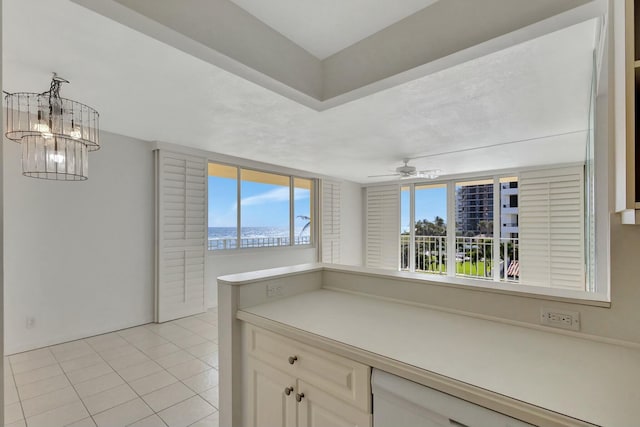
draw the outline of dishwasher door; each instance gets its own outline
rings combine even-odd
[[[391,374],[373,368],[372,374],[373,408],[373,427],[471,427],[522,427],[531,425],[499,413]]]

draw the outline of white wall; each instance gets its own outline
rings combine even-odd
[[[5,350],[8,354],[150,322],[153,314],[153,156],[149,143],[114,134],[102,133],[102,149],[90,154],[89,180],[82,182],[58,182],[22,177],[19,144],[4,140],[4,169],[5,191],[4,197],[5,291]],[[27,316],[35,316],[35,327],[26,329]]]
[[[5,218],[6,272],[6,332],[5,349],[8,354],[80,338],[149,322],[153,320],[153,244],[154,232],[153,159],[151,143],[105,132],[102,136],[102,149],[90,154],[89,180],[84,182],[58,182],[26,178],[21,175],[20,144],[4,140]],[[318,261],[315,249],[281,248],[267,248],[237,252],[207,253],[206,278],[209,289],[209,306],[217,306],[217,277],[222,275]],[[361,265],[362,253],[362,201],[360,184],[343,181],[342,194],[342,255],[344,264]],[[26,317],[35,317],[35,327],[26,329]]]

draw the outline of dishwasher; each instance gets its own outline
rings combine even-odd
[[[532,425],[510,417],[397,376],[373,368],[372,374],[373,408],[373,427],[478,427],[523,427]]]

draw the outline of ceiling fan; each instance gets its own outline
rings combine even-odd
[[[391,174],[373,175],[367,177],[371,178],[386,177],[397,176],[401,179],[418,178],[422,178],[433,179],[437,178],[440,174],[441,170],[428,170],[418,171],[415,166],[408,165],[409,159],[403,159],[403,165],[396,168],[395,173]]]

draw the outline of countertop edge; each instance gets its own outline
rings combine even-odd
[[[244,273],[231,274],[217,277],[218,284],[221,284],[233,286],[240,286],[262,281],[275,279],[283,277],[287,277],[319,271],[324,271],[324,264],[314,263],[304,264],[260,270]]]

